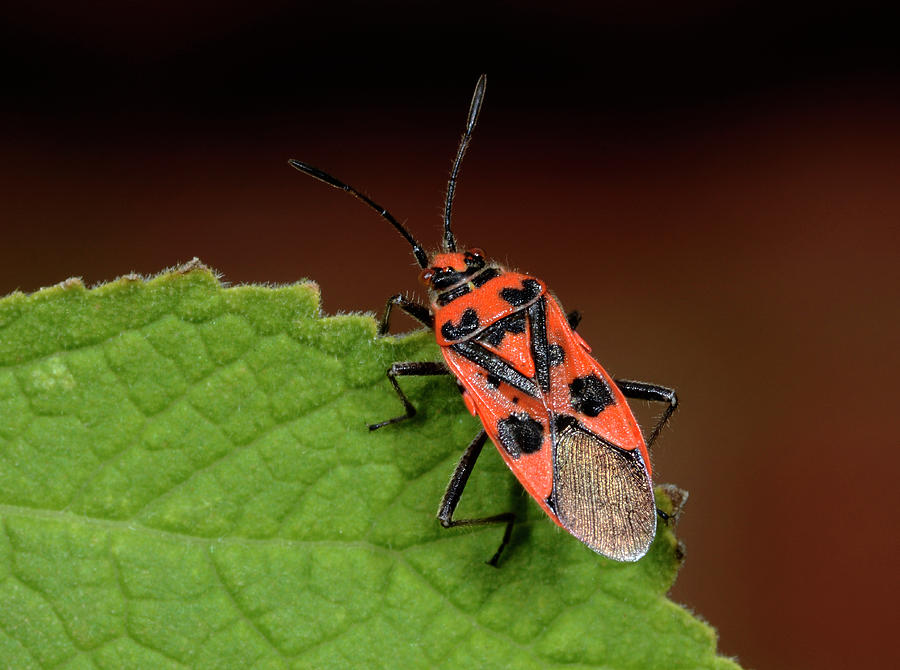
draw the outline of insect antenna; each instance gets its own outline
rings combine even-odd
[[[424,268],[428,267],[428,257],[421,245],[404,226],[400,223],[384,208],[354,188],[329,174],[315,167],[295,159],[291,159],[287,162],[296,169],[329,185],[346,192],[356,198],[375,211],[395,228],[412,246],[414,255],[420,267]]]
[[[445,204],[444,221],[444,249],[451,252],[456,251],[456,244],[454,236],[451,230],[451,213],[458,175],[463,157],[470,143],[472,132],[477,122],[485,94],[486,82],[486,75],[482,74],[478,79],[469,108],[466,128],[460,143],[449,179]]]

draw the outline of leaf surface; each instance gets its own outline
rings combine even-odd
[[[486,447],[459,508],[462,518],[513,510],[522,518],[498,570],[485,564],[502,536],[502,527],[443,530],[434,518],[437,504],[462,449],[479,429],[448,378],[402,380],[419,412],[415,419],[370,434],[365,425],[402,411],[383,373],[394,360],[437,360],[440,355],[428,332],[378,339],[370,315],[321,316],[316,284],[223,287],[212,272],[196,262],[147,280],[131,275],[89,291],[76,279],[31,295],[13,294],[0,301],[0,660],[9,668],[542,668],[738,668],[715,654],[715,631],[666,598],[682,555],[673,532],[662,524],[649,554],[635,565],[602,559],[556,527],[524,493],[494,450]],[[657,491],[660,507],[671,510],[669,498]]]

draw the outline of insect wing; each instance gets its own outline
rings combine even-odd
[[[595,435],[571,425],[557,437],[554,467],[554,501],[560,524],[596,552],[619,561],[635,561],[645,554],[654,538],[656,525],[656,510],[650,478],[638,450],[629,451],[618,448]]]
[[[585,344],[570,328],[561,308],[552,297],[547,297],[546,308],[550,390],[545,399],[555,419],[554,481],[552,503],[561,525],[596,552],[620,561],[635,561],[645,554],[656,532],[656,511],[648,454],[637,423],[627,403],[615,383],[590,354]]]

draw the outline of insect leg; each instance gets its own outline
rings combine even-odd
[[[578,310],[574,310],[567,315],[567,320],[572,330],[576,330],[582,319],[582,314]]]
[[[389,330],[389,319],[393,306],[398,306],[402,311],[429,328],[433,328],[434,320],[430,310],[427,306],[423,305],[412,300],[407,299],[402,295],[398,294],[389,298],[386,304],[386,308],[378,330],[378,335],[386,335]]]
[[[668,403],[668,406],[662,416],[646,441],[648,449],[656,440],[660,432],[677,408],[677,397],[674,389],[644,382],[616,379],[615,383],[626,397],[634,399],[641,399]],[[671,516],[657,507],[657,514],[663,522],[668,524]]]
[[[646,441],[648,449],[654,443],[660,432],[677,408],[678,403],[675,390],[667,387],[643,382],[617,379],[615,383],[627,398],[664,402],[669,405]]]
[[[368,425],[370,431],[411,418],[416,414],[416,410],[400,387],[396,379],[397,376],[434,376],[451,374],[442,362],[429,362],[397,362],[391,365],[386,374],[396,393],[403,403],[405,410],[405,414],[377,423]]]
[[[495,553],[487,563],[496,567],[502,552],[510,540],[515,519],[515,515],[511,512],[500,514],[485,518],[454,520],[453,515],[459,502],[470,475],[486,441],[487,434],[483,429],[476,436],[465,450],[452,476],[440,505],[438,513],[438,518],[444,528],[502,523],[507,524],[500,545]]]

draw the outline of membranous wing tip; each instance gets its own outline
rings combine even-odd
[[[558,435],[554,468],[554,506],[561,524],[575,536],[596,552],[619,561],[636,561],[645,555],[654,537],[656,528],[656,506],[651,481],[638,449],[631,451],[619,448],[576,425],[570,425]]]

